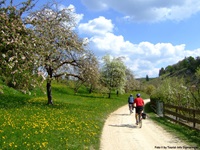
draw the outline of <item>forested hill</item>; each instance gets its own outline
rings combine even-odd
[[[200,56],[199,56],[195,58],[194,59],[191,55],[190,57],[186,57],[182,60],[175,64],[167,66],[166,68],[161,68],[159,71],[159,76],[174,77],[174,76],[177,77],[183,77],[189,79],[190,79],[190,81],[195,78],[195,73],[198,67],[200,67]]]

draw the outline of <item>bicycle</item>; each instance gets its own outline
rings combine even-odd
[[[129,108],[130,114],[132,114],[134,109],[133,104],[129,104]]]

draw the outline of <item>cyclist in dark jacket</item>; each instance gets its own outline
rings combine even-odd
[[[128,104],[130,112],[131,115],[133,112],[134,106],[133,108],[134,98],[132,94],[130,94],[130,96],[128,98]]]

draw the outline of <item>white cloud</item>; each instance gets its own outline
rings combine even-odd
[[[89,21],[88,23],[84,23],[80,24],[78,28],[79,28],[80,33],[84,33],[90,35],[102,35],[113,31],[114,25],[113,25],[111,20],[107,19],[104,17],[101,16],[99,17]]]
[[[122,2],[123,1],[111,0],[82,0],[83,4],[89,8],[93,10],[98,10],[98,11],[102,10],[109,9],[109,8],[121,13],[126,17],[123,18],[137,22],[155,22],[169,20],[174,20],[179,21],[188,18],[192,15],[195,14],[200,11],[200,1],[198,0],[165,0],[167,1],[155,0],[148,1],[144,0],[126,0]]]
[[[94,44],[96,49],[101,50],[99,51],[104,51],[104,52],[113,54],[114,55],[118,55],[120,54],[122,50],[128,50],[126,49],[130,46],[133,46],[130,42],[126,41],[125,42],[123,36],[117,36],[112,33],[107,33],[102,36],[95,36],[91,38],[90,37],[90,42]]]
[[[86,34],[88,33],[90,45],[91,48],[97,56],[101,57],[105,55],[105,54],[109,54],[114,57],[121,57],[121,56],[125,57],[124,63],[125,63],[127,67],[131,69],[136,76],[137,77],[144,77],[147,75],[150,77],[157,77],[160,69],[169,65],[172,65],[185,58],[189,56],[197,57],[200,53],[200,49],[190,50],[186,50],[184,44],[177,45],[173,45],[170,43],[159,43],[155,44],[148,42],[141,42],[137,44],[132,43],[124,39],[123,35],[114,35],[113,30],[114,26],[111,21],[103,17],[101,17],[88,21],[88,23],[80,24],[79,27],[79,31]]]

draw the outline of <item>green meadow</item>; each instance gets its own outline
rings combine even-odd
[[[27,94],[25,95],[15,90],[4,85],[0,85],[1,92],[0,97],[0,150],[11,149],[27,150],[38,149],[60,150],[65,149],[76,150],[99,149],[101,133],[104,123],[108,115],[115,110],[123,105],[127,104],[127,98],[129,94],[119,95],[118,97],[114,92],[109,100],[106,95],[94,94],[90,94],[83,88],[76,94],[69,88],[63,84],[54,83],[52,86],[52,93],[54,105],[47,105],[47,100],[46,95],[41,93],[39,90],[34,92],[36,94]],[[127,105],[127,113],[129,112]]]

